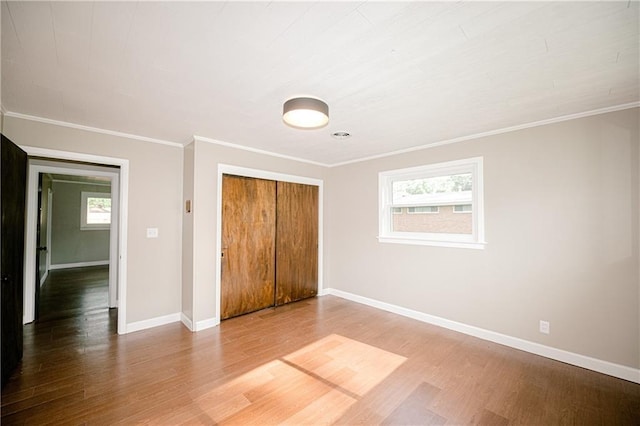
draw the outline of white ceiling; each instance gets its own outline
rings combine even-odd
[[[195,135],[326,164],[335,164],[485,132],[639,102],[639,2],[220,2],[2,2],[2,107],[7,114],[23,114],[185,144]],[[284,125],[281,119],[282,105],[289,97],[302,94],[318,96],[330,105],[330,124],[321,130],[295,130]],[[340,130],[354,135],[346,141],[331,139],[330,133]]]

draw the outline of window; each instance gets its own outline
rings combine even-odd
[[[454,205],[454,210],[453,208],[454,213],[471,213],[472,211],[472,205],[470,204],[465,204],[463,205]]]
[[[439,213],[439,207],[437,206],[421,206],[417,207],[408,207],[408,213],[411,214],[435,213]]]
[[[81,230],[105,230],[110,228],[111,218],[111,193],[81,192]]]
[[[398,207],[393,207],[392,210],[393,214],[402,214],[402,208]]]
[[[379,241],[384,242],[484,249],[483,186],[483,166],[482,157],[473,158],[404,169],[379,172]],[[407,208],[407,214],[398,215],[393,212]]]

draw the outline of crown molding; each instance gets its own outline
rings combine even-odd
[[[328,167],[337,167],[377,159],[388,157],[421,150],[480,138],[512,132],[529,128],[537,127],[592,116],[634,108],[640,107],[640,102],[634,102],[625,104],[577,113],[557,117],[504,128],[473,134],[451,139],[443,140],[395,151],[332,164]]]
[[[183,144],[154,138],[105,129],[88,126],[62,121],[13,112],[4,112],[5,117],[15,118],[64,127],[91,132],[113,136],[120,137],[159,144],[181,148],[183,148]]]
[[[192,141],[198,141],[284,159],[330,168],[353,164],[413,152],[445,145],[457,143],[541,126],[623,110],[640,107],[640,101],[566,115],[504,128],[429,143],[404,149],[330,164],[278,153],[270,151],[218,140],[197,135],[193,135]],[[7,111],[0,104],[0,110],[5,117],[11,117],[76,129],[159,144],[180,148],[184,148],[183,144],[169,141],[88,126]]]
[[[196,135],[193,135],[193,140],[196,141],[204,142],[227,147],[270,156],[305,163],[323,167],[331,167],[331,165],[310,160],[302,158],[281,154],[270,151],[249,147],[242,145],[217,140],[209,138]]]

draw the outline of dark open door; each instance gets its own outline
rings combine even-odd
[[[2,135],[1,140],[1,156],[0,160],[1,174],[0,188],[1,196],[1,232],[0,236],[1,256],[1,350],[2,386],[4,386],[22,358],[23,344],[22,324],[23,318],[23,272],[24,250],[27,154]]]
[[[317,295],[318,272],[318,186],[277,181],[277,227],[276,260],[276,306]]]
[[[223,175],[222,190],[222,224],[221,315],[221,320],[273,306],[274,301],[275,257],[275,248],[276,182],[274,181],[227,175]]]

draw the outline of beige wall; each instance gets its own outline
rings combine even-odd
[[[194,153],[193,230],[193,261],[185,256],[185,265],[193,265],[194,322],[210,320],[219,316],[215,304],[216,274],[216,243],[218,238],[216,226],[217,206],[218,164],[224,164],[323,180],[326,168],[309,164],[247,151],[196,140],[193,145]]]
[[[39,147],[57,150],[129,159],[128,237],[127,302],[127,324],[135,322],[181,312],[181,270],[182,222],[181,211],[183,152],[182,148],[69,128],[5,116],[3,133],[19,145]],[[159,239],[146,239],[146,227],[158,227]]]
[[[595,358],[636,368],[640,367],[639,266],[639,109],[633,109],[560,123],[333,168],[329,171],[325,189],[327,196],[327,280],[330,287],[429,314]],[[378,172],[477,156],[484,156],[485,221],[487,246],[484,250],[477,250],[378,243],[376,239],[378,228]],[[551,334],[540,334],[538,328],[540,319],[550,321]]]
[[[193,231],[194,215],[193,211],[194,207],[193,201],[194,183],[194,148],[195,144],[193,142],[184,148],[183,179],[182,226],[182,254],[183,258],[182,271],[182,313],[191,321],[193,321],[193,310],[194,298],[193,294],[194,272],[193,256],[194,250],[194,238]],[[186,200],[191,201],[191,212],[186,212]]]
[[[638,108],[327,169],[305,163],[249,152],[197,140],[184,149],[6,117],[3,132],[18,144],[129,159],[130,165],[129,188],[127,302],[129,323],[180,312],[195,322],[215,319],[216,257],[217,172],[219,163],[324,180],[324,276],[325,286],[561,349],[636,368],[640,367],[639,282],[640,202]],[[484,156],[486,250],[475,250],[377,243],[378,172],[476,156]],[[540,318],[551,322],[551,334],[545,336],[537,331]],[[146,227],[159,227],[159,239],[145,239]],[[184,213],[184,200],[192,199],[192,214]]]

